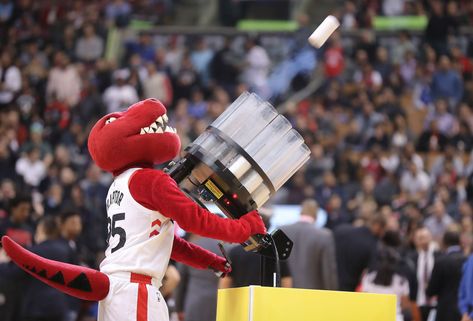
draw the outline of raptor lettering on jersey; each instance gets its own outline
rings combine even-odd
[[[124,195],[121,191],[117,190],[116,190],[111,193],[106,201],[106,202],[107,211],[112,204],[117,204],[119,207]]]

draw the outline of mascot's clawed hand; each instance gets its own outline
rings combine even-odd
[[[226,275],[232,271],[231,264],[227,261],[228,260],[217,255],[215,255],[215,261],[211,263],[212,264],[208,267],[216,272],[220,273],[220,276],[224,276]]]
[[[264,224],[255,210],[237,220],[222,218],[200,207],[184,195],[173,179],[162,171],[153,169],[154,164],[167,162],[176,157],[180,149],[180,140],[174,129],[169,126],[165,107],[154,98],[135,103],[125,111],[110,114],[100,119],[91,130],[88,142],[89,151],[93,159],[99,167],[112,173],[115,177],[107,195],[106,204],[108,220],[108,246],[105,258],[100,267],[102,274],[78,266],[66,265],[34,256],[25,251],[17,251],[13,245],[5,249],[18,265],[36,277],[69,294],[86,299],[99,300],[99,321],[144,320],[168,320],[167,308],[158,290],[170,258],[196,268],[205,269],[210,268],[227,274],[230,270],[227,260],[174,235],[174,221],[185,230],[203,236],[230,242],[240,243],[246,241],[251,235],[267,233]],[[63,284],[59,285],[52,279],[61,279],[58,275],[78,275],[83,283],[102,282],[76,291],[66,291]],[[41,266],[41,276],[37,272],[36,266]],[[100,288],[100,296],[95,292]]]

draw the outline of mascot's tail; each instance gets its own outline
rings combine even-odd
[[[26,250],[7,236],[2,236],[2,244],[4,249],[13,262],[26,272],[50,286],[70,295],[84,300],[95,301],[99,301],[105,298],[109,291],[110,282],[108,276],[96,270],[84,267],[46,259]]]

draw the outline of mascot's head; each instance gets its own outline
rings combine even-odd
[[[90,133],[88,141],[88,147],[92,158],[99,167],[116,175],[125,170],[134,166],[141,167],[149,167],[155,164],[163,163],[171,160],[178,155],[180,148],[180,140],[174,128],[167,125],[168,120],[165,107],[156,99],[148,99],[134,104],[124,111],[109,114],[103,117],[95,124]]]

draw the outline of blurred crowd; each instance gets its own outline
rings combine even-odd
[[[152,7],[164,17],[173,6],[183,5],[188,1],[62,1],[0,0],[0,235],[9,235],[22,245],[42,251],[43,242],[61,240],[56,246],[66,250],[64,260],[97,268],[106,246],[107,225],[104,200],[112,177],[92,163],[87,148],[87,135],[95,121],[106,113],[124,109],[141,98],[156,97],[168,107],[171,125],[176,127],[184,147],[193,140],[243,91],[252,91],[282,106],[281,110],[301,133],[312,152],[312,159],[273,197],[272,204],[304,204],[301,221],[312,223],[318,206],[326,212],[328,218],[322,234],[333,254],[327,261],[338,266],[337,280],[313,283],[313,288],[384,291],[394,280],[398,283],[392,291],[426,309],[421,310],[424,317],[436,303],[458,313],[456,297],[444,304],[439,283],[428,284],[434,272],[436,281],[442,273],[434,269],[434,256],[454,253],[457,264],[455,277],[443,276],[453,292],[458,291],[461,265],[473,248],[473,159],[470,155],[473,149],[473,43],[469,36],[458,33],[461,26],[471,26],[472,1],[419,1],[395,0],[373,1],[340,1],[338,14],[344,29],[367,28],[348,38],[336,33],[320,51],[309,48],[305,40],[311,31],[308,16],[298,15],[299,29],[292,35],[227,37],[216,35],[187,36],[140,33],[124,40],[122,56],[106,55],[111,30],[117,27],[126,30],[134,14],[145,18]],[[413,34],[405,31],[382,37],[370,30],[369,17],[376,15],[425,14],[429,17],[425,32]],[[0,266],[0,311],[24,311],[23,320],[35,318],[24,307],[33,305],[37,283],[31,287],[30,297],[20,305],[21,288],[10,282],[20,274]],[[317,60],[316,71],[299,73],[287,81],[287,89],[273,96],[273,78],[286,78],[274,71],[307,51]],[[297,271],[298,263],[290,262],[284,273],[285,286],[311,284],[297,277],[307,277],[307,270]],[[301,101],[288,100],[291,94],[321,75],[324,81],[317,91]],[[76,320],[78,313],[94,315],[93,307],[67,302],[69,320]],[[222,286],[241,285],[255,279],[235,280],[248,273],[235,271],[232,282],[227,279]],[[356,253],[352,261],[361,262],[346,272],[346,253]],[[182,311],[188,287],[183,287],[177,300]],[[181,270],[184,286],[195,273]],[[403,305],[405,319],[420,317]],[[193,320],[190,312],[179,315],[186,320]],[[386,266],[399,266],[399,270],[386,272]],[[216,289],[219,281],[205,275]],[[245,255],[232,250],[237,261]],[[5,312],[5,320],[16,320]],[[355,249],[343,247],[351,242]],[[1,252],[0,261],[8,261]],[[367,240],[358,244],[352,239]]]

